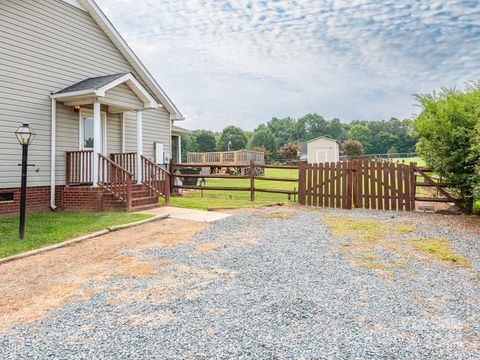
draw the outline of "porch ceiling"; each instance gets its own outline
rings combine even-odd
[[[85,79],[51,95],[51,98],[64,103],[66,106],[70,106],[91,104],[97,100],[102,104],[109,105],[109,112],[120,112],[136,110],[143,110],[161,107],[161,105],[156,101],[139,81],[130,73],[122,73]],[[122,99],[122,96],[110,96],[111,92],[119,88],[122,84],[126,85],[131,93],[130,99]]]

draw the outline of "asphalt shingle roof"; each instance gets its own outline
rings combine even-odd
[[[115,74],[97,77],[88,78],[70,86],[59,91],[54,94],[66,93],[70,92],[100,88],[109,83],[125,75],[127,73],[119,73]]]

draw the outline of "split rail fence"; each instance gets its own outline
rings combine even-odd
[[[189,164],[170,163],[170,170],[172,178],[171,183],[171,190],[177,189],[200,190],[238,191],[246,191],[250,192],[250,200],[255,201],[255,192],[282,194],[287,195],[289,199],[294,195],[294,201],[299,192],[296,190],[288,190],[256,187],[255,180],[264,180],[284,182],[291,182],[298,183],[299,178],[290,178],[268,177],[256,173],[255,169],[264,169],[268,168],[275,169],[298,169],[298,166],[280,165],[274,165],[260,164],[250,161],[250,164],[244,164],[225,166],[225,168],[248,169],[248,171],[241,171],[239,175],[225,174],[187,174],[177,173],[177,171],[183,168],[209,167],[216,168],[220,166],[213,164],[206,164],[202,163],[198,164]],[[176,184],[175,178],[180,178],[187,179],[191,178],[204,179],[250,179],[249,186],[242,186],[238,187],[230,186],[205,186]]]
[[[347,209],[358,208],[401,211],[415,211],[417,202],[434,202],[455,203],[460,209],[464,211],[463,200],[452,196],[446,189],[446,184],[427,174],[432,171],[412,163],[408,164],[388,161],[364,159],[329,163],[289,165],[275,165],[257,164],[252,161],[248,164],[233,165],[229,168],[237,168],[237,174],[183,174],[175,172],[181,168],[192,167],[209,167],[205,164],[170,164],[172,178],[170,182],[171,190],[178,189],[234,191],[250,191],[250,200],[255,201],[255,192],[286,194],[289,198],[298,196],[298,204],[303,205]],[[230,186],[204,186],[176,184],[175,178],[220,179],[250,179],[249,186],[238,187]],[[298,178],[289,178],[271,177],[256,174],[255,169],[298,169]],[[255,180],[263,180],[298,183],[294,190],[285,190],[261,188],[256,186]],[[421,188],[436,190],[436,195],[432,195],[432,191],[418,191]],[[212,164],[211,168],[219,168]]]

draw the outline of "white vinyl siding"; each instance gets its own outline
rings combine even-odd
[[[129,108],[140,109],[143,107],[143,103],[133,91],[125,83],[117,86],[111,89],[106,92],[106,96],[107,100],[110,100],[116,102],[122,102],[126,104]]]
[[[109,113],[107,116],[107,154],[116,153],[120,153],[122,150],[122,118],[121,114],[113,114]]]
[[[143,111],[143,154],[152,160],[154,160],[154,143],[157,142],[164,144],[164,152],[170,153],[171,139],[170,135],[169,114],[165,109],[161,108],[158,109]],[[136,152],[136,119],[135,112],[126,112],[125,127],[125,140],[126,152]],[[163,121],[158,121],[159,117]]]
[[[74,112],[72,109],[61,104],[57,104],[57,120],[56,143],[57,147],[56,158],[56,180],[59,184],[63,184],[65,180],[66,164],[66,151],[75,151],[79,150],[79,122],[80,116],[78,112]],[[36,137],[35,142],[38,140]],[[49,180],[49,175],[47,177]]]
[[[0,0],[0,188],[20,186],[20,170],[18,164],[21,158],[21,149],[13,133],[22,122],[29,122],[37,134],[29,152],[29,163],[36,165],[29,168],[28,186],[44,186],[50,184],[50,137],[51,105],[49,94],[64,88],[87,78],[118,73],[132,72],[137,78],[141,80],[132,67],[106,35],[97,25],[88,13],[60,0]],[[79,147],[78,114],[58,102],[57,107],[57,146],[56,177],[58,185],[65,184],[65,151],[76,151]],[[159,129],[159,133],[144,134],[145,149],[153,149],[151,142],[153,138],[169,147],[169,121],[168,114],[164,109],[151,110],[154,115],[150,116],[145,111],[144,122],[144,129]],[[109,114],[108,118],[113,120],[108,124],[107,151],[121,152],[121,119],[119,114]],[[132,105],[139,101],[125,84],[115,89],[108,95]]]

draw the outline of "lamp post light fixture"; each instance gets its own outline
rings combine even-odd
[[[24,123],[14,132],[21,146],[22,144],[21,183],[20,213],[19,234],[20,239],[23,240],[24,238],[25,218],[26,200],[27,177],[28,155],[28,147],[32,142],[36,135],[34,131],[30,128],[28,123]]]

